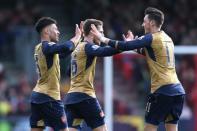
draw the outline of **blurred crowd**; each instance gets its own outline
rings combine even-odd
[[[14,46],[15,38],[16,40],[19,34],[20,36],[20,31],[23,27],[28,26],[33,26],[38,18],[40,18],[42,15],[41,7],[39,6],[34,6],[34,4],[28,4],[21,1],[10,1],[8,0],[7,2],[5,1],[1,1],[0,10],[0,53],[0,59],[3,60],[13,60],[14,56],[14,51],[15,51]],[[13,52],[12,54],[6,55],[9,52]]]
[[[167,0],[160,1],[154,0],[78,0],[45,0],[41,2],[37,0],[34,1],[28,0],[13,1],[7,0],[7,6],[1,6],[0,11],[0,116],[11,115],[25,115],[30,112],[29,101],[29,97],[34,84],[30,83],[25,74],[26,73],[16,74],[14,80],[7,71],[2,61],[12,63],[13,57],[15,54],[14,43],[20,33],[20,29],[24,26],[33,26],[38,18],[45,15],[43,10],[46,3],[55,5],[58,4],[62,6],[66,11],[61,13],[65,18],[66,22],[72,27],[76,23],[87,18],[95,18],[104,21],[105,35],[114,39],[122,39],[122,34],[127,32],[128,29],[131,29],[135,35],[143,35],[143,29],[141,25],[143,21],[144,9],[149,6],[153,6],[162,10],[165,14],[165,23],[162,30],[166,31],[171,37],[176,45],[193,45],[197,44],[197,23],[196,25],[197,17],[197,1],[187,0],[175,0],[171,1]],[[134,99],[144,101],[144,98],[148,91],[149,78],[146,65],[143,58],[133,55],[128,55],[122,54],[114,57],[115,63],[114,74],[121,75],[116,85],[127,93],[129,98],[129,94],[133,93]],[[176,56],[176,63],[178,75],[188,94],[187,101],[188,105],[193,109],[197,100],[197,58],[193,56],[187,55],[185,56]],[[116,96],[118,91],[114,91],[114,103],[115,107],[114,109],[115,113],[120,114],[135,113],[135,109],[133,109],[133,105],[123,102],[124,98],[120,100]],[[101,103],[103,103],[103,82],[97,82],[98,97],[101,99]],[[102,81],[102,76],[98,79]],[[24,72],[22,68],[20,72]]]
[[[5,75],[7,74],[4,66],[0,62],[0,116],[5,117],[5,116],[16,115],[25,115],[29,114],[30,109],[29,100],[30,95],[32,87],[31,89],[31,87],[28,80],[27,79],[26,75],[22,73],[20,75],[14,76],[10,76],[12,77]]]

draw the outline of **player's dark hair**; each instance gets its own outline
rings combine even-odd
[[[164,13],[161,11],[157,9],[152,7],[148,7],[147,9],[146,7],[145,14],[146,15],[148,15],[148,17],[150,20],[154,20],[156,23],[157,27],[163,26],[162,25],[164,21]]]
[[[35,28],[38,33],[41,33],[42,29],[49,25],[53,24],[57,24],[56,20],[50,17],[44,17],[40,18],[37,22],[36,21]]]
[[[90,32],[91,28],[91,24],[94,24],[96,27],[104,25],[103,24],[103,22],[99,20],[93,19],[86,19],[84,22],[83,28],[84,34],[86,37]]]

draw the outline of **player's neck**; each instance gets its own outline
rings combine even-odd
[[[41,43],[42,41],[46,41],[50,42],[50,38],[46,36],[41,36]]]
[[[85,36],[84,39],[84,41],[86,41],[90,43],[93,43],[93,39],[92,36]]]
[[[151,30],[151,34],[152,33],[160,32],[161,30],[161,28],[155,27],[154,26]]]

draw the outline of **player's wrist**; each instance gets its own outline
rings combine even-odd
[[[118,41],[115,41],[115,48],[118,49]]]
[[[102,43],[108,44],[109,39],[103,36],[102,36],[99,38]]]

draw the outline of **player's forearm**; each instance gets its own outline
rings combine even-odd
[[[119,41],[111,40],[107,38],[106,38],[103,36],[99,37],[100,40],[108,45],[119,50],[124,51],[132,50],[141,48],[146,47],[151,45],[152,41],[152,39],[153,39],[151,34],[147,34],[147,35],[141,37],[137,39],[135,39],[131,41]]]
[[[92,46],[90,46],[86,45],[85,50],[87,55],[95,56],[100,57],[110,56],[120,53],[120,51],[111,47],[107,46],[109,47],[102,47],[92,48]]]
[[[110,40],[108,43],[108,45],[119,50],[125,51],[137,49],[145,47],[147,44],[146,43],[139,41],[141,40],[126,41],[120,41]]]

